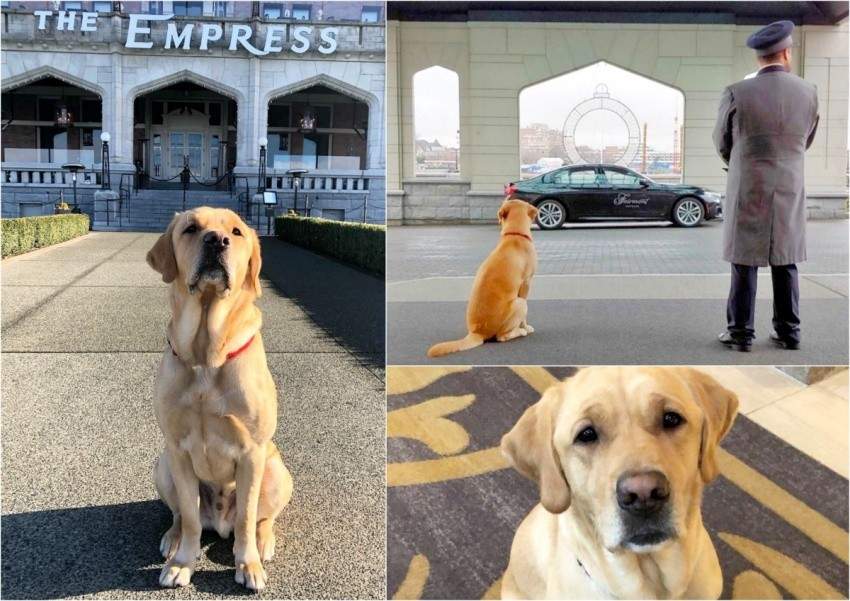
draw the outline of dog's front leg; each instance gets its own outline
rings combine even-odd
[[[181,520],[181,538],[177,551],[164,567],[159,578],[160,586],[171,587],[188,585],[194,570],[195,563],[200,553],[201,526],[199,504],[199,482],[194,470],[188,453],[174,449],[168,449],[168,457],[177,494],[177,498]]]
[[[264,589],[267,576],[260,560],[256,539],[257,517],[259,499],[263,473],[265,468],[265,450],[263,446],[255,446],[239,459],[236,470],[236,519],[234,529],[234,552],[236,568],[235,578],[237,582],[253,590],[258,591]]]

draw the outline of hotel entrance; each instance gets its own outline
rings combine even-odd
[[[198,185],[227,185],[225,176],[236,163],[236,101],[190,82],[181,82],[138,97],[134,103],[134,162],[142,180],[151,187],[180,185],[180,175],[186,165],[191,173],[190,183]]]

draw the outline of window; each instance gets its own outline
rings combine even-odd
[[[311,5],[293,5],[292,14],[292,19],[297,20],[309,21],[311,18]]]
[[[221,122],[222,114],[221,115],[222,105],[217,102],[211,102],[208,104],[209,124],[212,126],[220,126]]]
[[[225,1],[213,1],[213,15],[217,17],[224,17],[228,16],[227,13],[227,7],[228,3]]]
[[[173,13],[177,16],[202,16],[203,12],[203,1],[173,1]]]
[[[267,165],[269,168],[282,169],[290,169],[289,152],[289,134],[268,134],[267,160]]]
[[[112,2],[105,2],[107,1],[99,2],[97,1],[93,3],[93,8],[95,12],[100,13],[109,13],[113,11]]]
[[[460,125],[459,120],[459,78],[456,72],[438,66],[433,66],[418,72],[413,77],[414,153],[414,174],[422,176],[456,176],[459,172]]]
[[[158,0],[148,2],[148,14],[152,14],[159,15],[163,14],[164,6],[164,2]]]
[[[380,16],[380,8],[376,6],[363,6],[361,14],[361,22],[366,23],[378,23]]]
[[[283,16],[283,5],[278,3],[263,3],[263,19],[281,19]]]
[[[268,121],[268,127],[290,127],[290,109],[289,105],[278,105],[272,104],[269,106]]]
[[[302,167],[309,169],[327,169],[328,156],[330,136],[327,134],[312,134],[303,136],[302,157]]]
[[[597,172],[595,168],[590,167],[571,170],[569,172],[569,182],[570,186],[587,188],[592,187],[599,187]]]
[[[80,121],[97,123],[102,121],[101,101],[98,99],[85,98],[81,100],[81,110]]]
[[[164,103],[161,101],[151,101],[151,123],[157,125],[163,125]]]
[[[70,11],[82,11],[82,2],[76,1],[66,1],[62,3],[63,10]]]
[[[609,185],[626,188],[639,188],[641,179],[637,174],[606,168],[603,171]]]

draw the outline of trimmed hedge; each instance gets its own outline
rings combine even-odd
[[[2,247],[2,257],[13,256],[66,241],[85,234],[89,232],[89,216],[85,214],[62,214],[45,216],[4,219],[0,220],[0,247]]]
[[[343,261],[351,263],[366,270],[381,274],[385,273],[385,241],[386,227],[382,225],[365,224],[357,222],[348,222],[286,215],[275,218],[275,233],[278,238],[287,242],[332,256]]]

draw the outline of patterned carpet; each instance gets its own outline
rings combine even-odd
[[[388,596],[400,599],[468,599],[499,598],[501,575],[506,567],[511,541],[519,522],[538,501],[535,486],[507,466],[498,449],[500,438],[553,381],[573,374],[573,368],[472,368],[390,367],[388,377]],[[808,598],[819,599],[848,598],[848,481],[793,448],[740,414],[719,455],[721,476],[706,489],[703,505],[704,521],[718,551],[724,578],[723,598],[746,599]]]

